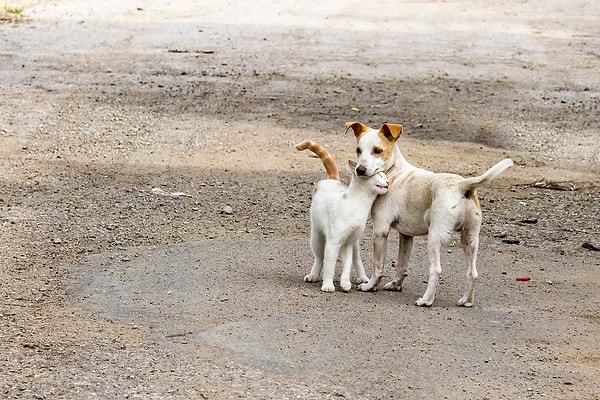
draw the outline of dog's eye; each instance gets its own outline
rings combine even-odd
[[[376,147],[373,150],[373,154],[378,155],[382,154],[383,152],[384,151],[380,148]]]
[[[357,147],[356,150],[357,155],[360,155],[362,152],[361,148],[359,147]]]

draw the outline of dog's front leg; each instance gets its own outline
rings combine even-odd
[[[355,246],[345,245],[340,249],[340,257],[342,268],[340,279],[340,286],[343,292],[348,292],[351,290],[351,283],[352,257]]]
[[[340,245],[335,245],[328,242],[325,247],[323,263],[323,268],[322,272],[323,276],[323,281],[321,291],[326,292],[335,292],[335,287],[333,283],[333,280],[335,272],[335,267],[340,248]]]
[[[377,288],[383,276],[383,271],[387,245],[387,241],[389,233],[389,226],[388,228],[382,231],[375,231],[373,234],[373,274],[367,283],[364,283],[359,286],[360,291],[376,291]]]
[[[428,238],[429,273],[428,285],[425,294],[417,300],[416,305],[419,306],[431,306],[435,299],[435,295],[437,286],[441,272],[440,252],[442,243],[439,237],[433,234],[430,227]]]
[[[387,290],[402,291],[402,285],[405,278],[408,274],[409,260],[413,245],[414,240],[412,236],[407,236],[400,233],[399,240],[399,244],[398,255],[396,265],[396,274],[393,280],[385,285],[383,289]]]
[[[359,239],[354,244],[352,248],[352,263],[354,270],[356,274],[356,283],[360,284],[368,282],[369,279],[366,274],[364,268],[360,254],[360,250]]]

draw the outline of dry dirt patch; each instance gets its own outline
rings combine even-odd
[[[600,95],[594,73],[600,65],[597,5],[586,2],[505,2],[497,5],[484,2],[357,3],[337,0],[306,8],[296,1],[233,6],[194,2],[127,4],[121,2],[18,2],[27,21],[0,24],[3,46],[0,52],[0,153],[3,173],[0,184],[1,268],[0,390],[7,398],[334,398],[555,398],[592,399],[598,397],[598,252],[582,245],[600,246],[598,111]],[[421,309],[412,305],[424,288],[424,240],[418,240],[404,293],[357,293],[325,295],[301,279],[310,266],[307,213],[313,183],[324,175],[319,162],[293,150],[293,144],[309,136],[327,146],[340,163],[353,155],[352,138],[342,133],[343,122],[357,119],[374,126],[386,121],[405,124],[402,150],[411,162],[431,169],[475,176],[506,155],[516,160],[516,166],[480,193],[484,214],[480,281],[474,310],[454,307],[462,288],[462,255],[450,246],[444,258],[444,279],[435,308]],[[362,243],[367,267],[371,256],[368,235]],[[527,274],[530,282],[516,282],[515,276]]]

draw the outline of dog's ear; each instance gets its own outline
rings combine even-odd
[[[394,142],[399,138],[402,133],[403,129],[403,126],[399,124],[392,124],[384,123],[379,130],[381,134],[390,141]]]
[[[357,163],[356,162],[352,160],[348,160],[348,164],[353,174],[355,174],[355,171]]]
[[[346,132],[350,129],[352,129],[356,138],[359,138],[363,133],[368,131],[370,128],[363,124],[359,122],[346,122],[345,125],[345,132]]]

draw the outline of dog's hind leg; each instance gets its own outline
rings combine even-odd
[[[397,259],[396,264],[396,274],[393,280],[385,285],[383,289],[387,290],[402,291],[402,285],[405,278],[408,274],[409,260],[413,245],[413,237],[400,234],[399,239],[399,246]]]
[[[441,268],[440,253],[442,244],[442,240],[438,233],[439,229],[437,229],[430,227],[429,231],[427,247],[428,247],[429,269],[429,275],[427,288],[423,296],[417,300],[416,305],[419,306],[431,306],[435,299],[435,295],[440,274],[441,274]]]
[[[458,302],[459,306],[471,307],[474,303],[474,290],[478,274],[476,267],[476,263],[479,243],[479,227],[477,224],[476,229],[469,229],[465,228],[461,233],[461,244],[467,259],[467,282],[464,294]]]
[[[304,281],[309,282],[316,282],[320,280],[323,266],[323,262],[325,246],[325,237],[313,228],[311,231],[311,249],[313,253],[314,257],[314,261],[313,265],[309,274],[304,277]]]
[[[360,253],[360,244],[358,239],[354,244],[352,248],[352,265],[356,274],[356,283],[360,284],[368,282],[369,278],[367,276],[365,272]]]

